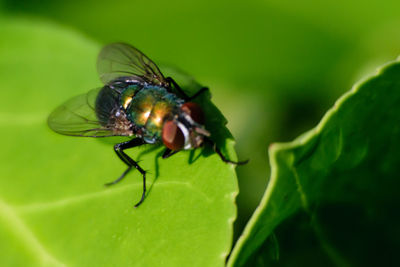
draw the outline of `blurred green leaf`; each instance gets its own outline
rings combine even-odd
[[[397,211],[400,201],[398,190],[400,183],[400,63],[396,61],[380,69],[379,73],[354,86],[352,90],[340,98],[324,117],[318,126],[289,143],[272,144],[269,150],[271,169],[271,177],[263,199],[235,247],[229,261],[229,266],[263,266],[267,264],[285,266],[378,266],[383,264],[388,266],[397,262],[397,253],[400,246],[400,216]],[[279,245],[279,261],[265,258],[274,247],[266,241],[274,229],[278,233],[277,238]]]
[[[158,160],[162,149],[149,146],[143,149],[133,149],[127,152],[135,158],[139,158],[144,169],[149,170],[148,194],[144,203],[137,209],[132,208],[141,196],[141,175],[133,170],[123,182],[106,189],[103,184],[117,178],[126,167],[114,154],[112,147],[99,139],[60,136],[50,131],[46,124],[47,115],[58,105],[70,97],[87,91],[100,85],[95,70],[95,60],[100,47],[76,33],[54,26],[32,20],[22,20],[0,19],[0,78],[1,82],[0,101],[1,140],[0,167],[2,173],[0,181],[0,266],[55,266],[59,265],[82,266],[223,266],[232,243],[232,224],[236,214],[234,201],[238,191],[234,167],[224,163],[210,148],[200,149],[193,152],[182,152],[166,160]],[[233,142],[229,133],[223,125],[225,120],[208,99],[203,97],[202,101],[207,102],[206,114],[214,116],[209,125],[216,128],[216,138],[219,143],[226,142],[224,149],[234,159]]]

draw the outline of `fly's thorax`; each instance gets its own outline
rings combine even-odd
[[[138,133],[146,142],[151,143],[159,142],[161,139],[161,134],[163,125],[166,118],[173,117],[177,112],[183,101],[175,96],[174,94],[168,93],[165,88],[156,86],[145,86],[144,88],[134,93],[131,100],[127,100],[132,92],[126,92],[125,103],[129,102],[127,105],[127,113],[134,126],[138,129]]]

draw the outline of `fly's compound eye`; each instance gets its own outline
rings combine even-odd
[[[180,129],[175,121],[169,120],[164,123],[162,133],[162,138],[164,145],[168,148],[172,150],[181,150],[184,146],[185,137],[181,129]]]
[[[188,103],[184,103],[181,107],[181,110],[190,116],[193,120],[194,121],[200,124],[204,124],[204,114],[202,109],[198,104],[191,102],[186,102]]]

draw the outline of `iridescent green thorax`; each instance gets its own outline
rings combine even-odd
[[[138,134],[142,135],[142,136],[146,142],[151,143],[157,142],[161,140],[161,135],[164,119],[168,116],[172,116],[178,112],[180,106],[184,101],[172,93],[168,93],[165,88],[156,86],[146,86],[138,91],[136,88],[127,88],[123,93],[121,99],[122,104],[127,110],[128,117],[136,127],[140,130]]]

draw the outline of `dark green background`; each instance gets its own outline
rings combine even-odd
[[[237,168],[241,193],[238,198],[239,212],[236,235],[238,235],[262,196],[269,176],[267,149],[270,143],[277,141],[288,141],[315,125],[337,97],[350,88],[353,83],[382,63],[396,58],[400,50],[400,20],[398,14],[400,2],[396,1],[326,1],[307,0],[299,2],[289,1],[147,1],[14,1],[0,1],[1,12],[13,16],[37,18],[74,29],[101,43],[120,41],[131,43],[143,51],[158,63],[167,63],[178,67],[193,75],[201,83],[210,87],[214,101],[228,119],[228,126],[236,139],[239,158],[250,159],[249,165]]]

